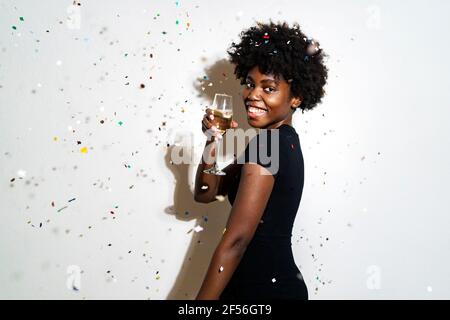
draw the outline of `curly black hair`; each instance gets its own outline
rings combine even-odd
[[[230,57],[229,61],[235,65],[234,73],[243,85],[249,72],[253,67],[258,66],[261,72],[265,74],[272,74],[277,78],[281,75],[290,85],[290,91],[291,97],[299,97],[302,101],[299,107],[304,111],[313,109],[321,100],[325,93],[324,87],[327,81],[328,69],[324,63],[324,58],[328,57],[319,46],[311,54],[311,43],[317,43],[302,32],[298,23],[294,23],[292,28],[285,22],[276,24],[271,21],[267,23],[257,22],[257,26],[250,27],[240,33],[241,42],[237,44],[233,42],[231,46],[227,51]]]

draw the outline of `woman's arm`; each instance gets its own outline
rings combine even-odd
[[[242,164],[238,164],[236,160],[221,170],[227,174],[222,176],[216,175],[207,174],[203,173],[203,170],[212,166],[204,163],[199,165],[197,171],[196,175],[195,192],[195,201],[199,202],[208,203],[212,202],[217,200],[216,196],[219,195],[226,196],[228,193],[230,185],[232,181],[237,175],[239,170],[241,170]],[[201,187],[205,185],[207,188],[203,189]]]
[[[195,182],[194,197],[195,201],[204,203],[208,203],[214,201],[216,196],[221,176],[217,175],[204,173],[203,170],[213,167],[213,163],[207,163],[204,158],[211,159],[215,158],[215,144],[213,140],[208,140],[205,145],[205,146],[201,162],[198,166],[196,174]],[[209,159],[208,162],[212,162]]]
[[[207,203],[215,201],[218,194],[225,195],[228,191],[228,187],[231,177],[234,177],[237,171],[236,161],[222,170],[227,174],[224,176],[204,173],[203,170],[213,167],[213,162],[216,157],[216,145],[213,139],[219,139],[215,136],[223,137],[217,131],[212,128],[214,124],[211,109],[207,109],[204,117],[202,121],[202,130],[206,136],[210,136],[206,142],[202,156],[201,162],[198,166],[195,179],[194,198],[195,201],[203,203]],[[238,127],[238,123],[232,119],[231,128],[233,129]]]
[[[268,170],[257,164],[251,163],[247,163],[242,166],[241,178],[237,194],[227,223],[226,230],[218,246],[215,251],[204,281],[195,300],[210,300],[218,299],[231,278],[258,226],[265,209],[274,185],[274,177],[270,174],[262,174],[262,170],[268,172]]]

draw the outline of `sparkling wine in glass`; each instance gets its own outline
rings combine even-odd
[[[233,113],[232,102],[232,96],[224,94],[220,94],[216,93],[213,101],[212,110],[214,117],[212,121],[222,135],[225,134],[226,130],[231,128],[232,118]],[[214,166],[210,168],[203,171],[205,173],[219,175],[226,175],[226,173],[219,169],[217,165],[217,159],[219,148],[220,141],[214,137],[215,149],[215,153]]]

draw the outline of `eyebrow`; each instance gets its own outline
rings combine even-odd
[[[280,83],[279,82],[279,80],[273,79],[265,79],[261,81],[262,83],[273,82],[276,84]],[[248,79],[252,80],[254,83],[254,79],[250,76],[248,74],[247,79]]]

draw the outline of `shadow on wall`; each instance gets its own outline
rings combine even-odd
[[[166,165],[172,172],[176,180],[176,185],[174,195],[174,204],[166,208],[165,212],[172,215],[180,220],[187,221],[196,220],[195,225],[203,226],[203,231],[199,232],[191,231],[192,237],[180,271],[173,286],[166,297],[167,300],[195,299],[208,269],[210,261],[223,233],[231,208],[227,197],[224,202],[217,201],[207,204],[198,203],[194,201],[194,195],[189,183],[189,175],[192,171],[194,179],[198,164],[178,164],[171,164],[170,156],[174,147],[172,146],[168,149],[165,159]],[[239,81],[234,78],[234,66],[223,58],[205,69],[205,77],[200,78],[194,83],[194,87],[198,92],[198,97],[204,98],[208,103],[212,102],[215,93],[225,93],[233,96],[233,119],[238,122],[239,126],[245,130],[249,128],[244,107],[241,96],[241,89]],[[201,130],[202,115],[196,124],[191,125],[195,129]],[[182,151],[190,152],[188,147]]]

